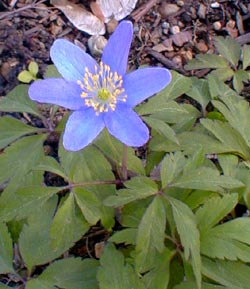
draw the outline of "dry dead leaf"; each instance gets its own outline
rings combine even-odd
[[[67,0],[51,0],[51,4],[53,5],[64,13],[65,15],[74,26],[80,30],[85,32],[91,35],[101,35],[105,33],[105,26],[103,22],[97,17],[90,12],[85,9],[84,7],[73,3]]]
[[[114,18],[119,21],[120,20],[124,18],[132,12],[135,7],[137,0],[97,0],[96,2],[100,7],[103,14],[105,18],[105,23],[106,23],[113,18]]]

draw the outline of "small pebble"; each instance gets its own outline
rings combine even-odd
[[[166,18],[171,15],[174,14],[179,11],[180,7],[179,7],[175,4],[174,4],[163,2],[159,9],[159,13],[161,14],[162,18]]]
[[[199,51],[200,52],[204,53],[208,51],[208,47],[202,39],[200,42],[199,40],[198,44],[197,42],[195,46]]]
[[[172,34],[176,34],[180,32],[180,30],[179,26],[175,25],[176,26],[172,26],[170,29],[170,31]]]
[[[220,8],[220,3],[216,2],[213,3],[209,6],[214,9]]]
[[[213,26],[214,30],[218,31],[221,30],[222,26],[223,25],[219,22],[221,21],[217,21],[213,23]]]
[[[206,18],[206,13],[207,9],[205,5],[204,4],[200,4],[199,8],[197,13],[199,18],[204,19]]]

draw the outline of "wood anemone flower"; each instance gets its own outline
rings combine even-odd
[[[63,137],[63,144],[66,150],[77,151],[85,147],[92,142],[106,126],[108,132],[126,145],[137,147],[141,146],[147,142],[149,138],[149,130],[138,115],[131,109],[149,97],[163,89],[171,80],[171,75],[168,69],[157,67],[143,68],[126,74],[128,56],[133,34],[133,27],[131,21],[122,21],[110,38],[104,50],[100,64],[99,64],[88,54],[75,45],[66,40],[60,39],[55,41],[51,48],[50,54],[53,62],[63,78],[50,78],[43,80],[39,80],[32,83],[29,89],[29,95],[31,99],[39,102],[55,104],[69,109],[73,111],[68,120],[65,129]]]

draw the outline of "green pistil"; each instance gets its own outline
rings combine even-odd
[[[101,88],[100,90],[99,88],[97,95],[99,99],[103,101],[107,101],[108,100],[110,96],[110,92],[105,88]]]

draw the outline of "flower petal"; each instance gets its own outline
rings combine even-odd
[[[82,111],[77,111],[73,112],[67,121],[65,131],[63,137],[63,145],[66,150],[73,151],[77,151],[85,147],[91,143],[98,135],[104,128],[104,124],[103,120],[102,115],[97,116],[92,108]]]
[[[110,66],[111,70],[111,71],[116,72],[120,75],[124,75],[126,71],[127,65],[128,56],[131,43],[133,34],[133,27],[131,22],[129,21],[122,21],[118,26],[110,38],[104,49],[102,57],[102,62]]]
[[[105,124],[110,134],[111,134],[118,139],[123,143],[129,146],[133,146],[138,147],[144,145],[148,141],[149,137],[149,131],[146,125],[142,121],[138,115],[129,107],[123,104],[124,105],[117,105],[115,111],[111,113],[106,113],[104,117]]]
[[[30,85],[28,93],[30,98],[35,101],[43,103],[47,103],[54,104],[73,110],[78,110],[84,108],[84,101],[80,96],[82,91],[78,84],[73,82],[69,82],[63,79],[57,78],[47,78],[49,79],[35,81]]]
[[[160,91],[171,82],[171,75],[170,71],[164,68],[156,67],[150,67],[146,68],[139,69],[135,71],[125,75],[123,78],[123,86],[127,95],[127,102],[126,102],[129,106],[133,107],[140,103],[144,100],[156,93]]]
[[[68,41],[64,39],[57,39],[53,44],[50,51],[51,58],[56,67],[61,75],[67,80],[72,81],[82,80],[85,72],[85,69],[87,66],[90,71],[94,71],[94,66],[97,65],[96,61],[88,54],[79,47]]]

